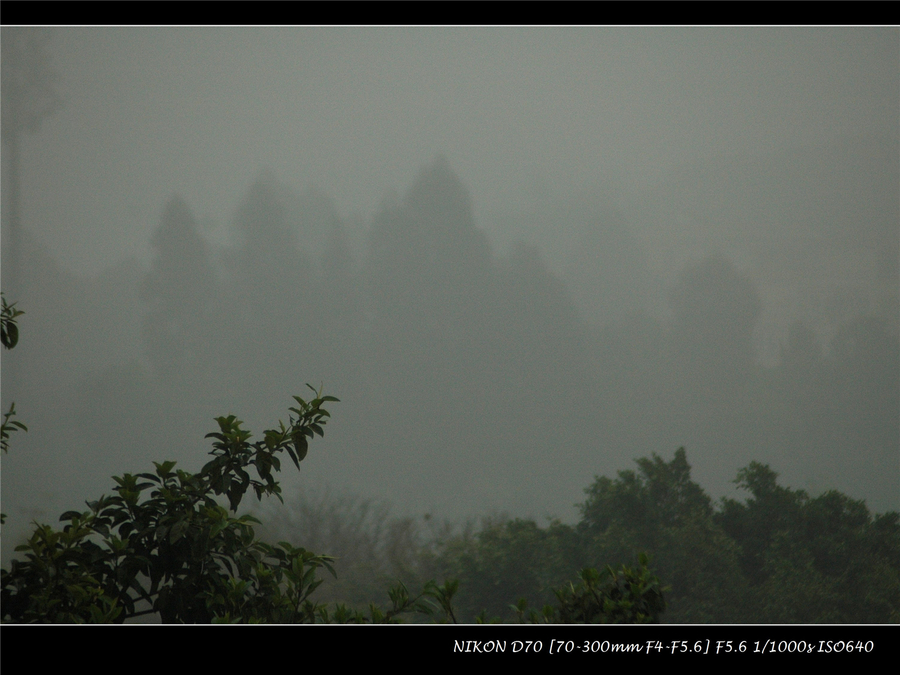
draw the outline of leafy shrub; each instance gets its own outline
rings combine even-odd
[[[281,469],[282,452],[288,455],[296,466],[306,457],[309,440],[322,433],[329,414],[322,405],[339,400],[317,392],[309,402],[297,396],[288,425],[265,431],[263,439],[253,443],[236,416],[218,417],[219,431],[208,434],[214,440],[211,460],[197,474],[175,469],[175,462],[154,463],[156,472],[115,477],[115,494],[88,503],[88,512],[67,511],[60,519],[68,524],[58,531],[47,525],[38,526],[28,541],[15,549],[25,553],[25,561],[13,560],[10,571],[2,571],[2,610],[4,620],[52,622],[120,621],[156,612],[166,622],[255,621],[297,622],[314,620],[319,608],[308,599],[320,582],[315,575],[322,567],[333,573],[332,559],[283,542],[271,546],[255,539],[253,516],[235,514],[250,487],[260,500],[265,494],[280,497],[280,487],[273,474]],[[226,497],[228,509],[216,499]]]

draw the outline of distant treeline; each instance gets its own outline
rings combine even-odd
[[[29,335],[9,369],[4,365],[4,397],[13,391],[19,413],[36,431],[21,440],[21,462],[32,456],[44,474],[63,469],[78,498],[94,471],[71,458],[86,458],[108,475],[165,455],[194,466],[201,451],[185,439],[200,439],[214,416],[239,409],[255,428],[302,382],[324,383],[344,400],[340,418],[311,471],[316,480],[391,499],[406,512],[432,512],[453,517],[505,509],[517,515],[570,514],[586,476],[612,473],[650,451],[685,445],[698,466],[697,480],[714,495],[724,494],[736,470],[754,460],[773,466],[785,480],[814,494],[834,487],[881,510],[900,508],[900,342],[891,324],[876,316],[860,316],[843,324],[826,346],[806,324],[796,323],[785,336],[779,363],[761,367],[754,358],[753,333],[762,305],[754,285],[725,257],[708,257],[684,269],[667,293],[667,319],[648,315],[637,291],[633,308],[621,287],[613,296],[596,289],[614,319],[602,324],[586,321],[567,286],[549,270],[537,248],[522,242],[501,256],[476,224],[469,193],[443,159],[422,170],[406,194],[387,200],[366,228],[341,220],[330,201],[317,192],[295,197],[266,175],[252,185],[236,212],[233,242],[228,248],[212,247],[186,201],[176,196],[166,205],[151,241],[155,251],[149,269],[131,261],[88,281],[65,271],[36,245],[25,250],[24,276],[5,295],[28,309],[21,328]],[[640,256],[630,247],[615,248],[628,223],[599,214],[582,241],[583,259],[619,260],[641,287]],[[3,492],[14,501],[21,482],[9,468]]]

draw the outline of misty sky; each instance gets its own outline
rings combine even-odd
[[[567,194],[588,185],[626,199],[682,164],[723,154],[768,153],[787,144],[817,144],[842,134],[874,133],[897,138],[898,31],[890,28],[244,28],[48,28],[63,108],[25,141],[23,207],[26,224],[70,270],[97,271],[133,254],[147,260],[147,243],[165,201],[178,191],[192,205],[210,236],[223,240],[236,207],[235,198],[263,168],[299,191],[313,184],[331,195],[343,216],[368,218],[388,192],[402,189],[422,165],[443,153],[472,193],[477,218],[512,207],[540,188]]]
[[[30,430],[4,458],[4,511],[19,515],[77,504],[115,471],[141,471],[171,439],[153,436],[164,413],[133,416],[140,443],[126,457],[117,445],[133,409],[184,412],[171,435],[201,440],[213,415],[236,411],[268,421],[291,391],[282,386],[274,343],[230,334],[221,358],[200,349],[194,367],[240,361],[247,372],[226,387],[216,380],[202,410],[189,367],[178,395],[152,361],[151,302],[140,295],[150,271],[184,251],[154,255],[150,243],[176,195],[212,249],[216,291],[184,290],[198,297],[196,343],[209,348],[216,321],[235,327],[228,292],[246,292],[240,309],[300,297],[288,281],[257,280],[251,273],[278,268],[261,254],[249,262],[239,232],[265,252],[284,239],[254,239],[242,204],[278,226],[282,197],[293,243],[278,250],[298,279],[322,262],[302,219],[330,215],[330,198],[352,247],[352,289],[368,306],[347,311],[347,331],[337,319],[321,341],[309,326],[283,340],[295,381],[337,381],[345,417],[324,442],[346,454],[323,452],[309,470],[325,484],[393,498],[412,510],[457,505],[454,491],[436,497],[447,431],[467,414],[469,384],[462,375],[456,391],[424,367],[445,358],[448,373],[462,373],[442,346],[452,331],[409,332],[422,361],[381,358],[377,349],[403,338],[406,325],[386,319],[416,283],[437,298],[457,282],[454,265],[469,263],[489,281],[450,301],[421,300],[421,314],[442,321],[457,304],[477,319],[459,331],[472,380],[498,389],[504,405],[479,390],[485,418],[470,427],[468,454],[480,469],[458,468],[469,514],[490,509],[570,515],[591,475],[626,469],[634,458],[686,445],[700,481],[716,498],[729,489],[737,467],[768,460],[797,487],[845,489],[895,509],[898,440],[896,387],[900,229],[897,143],[900,132],[900,32],[897,28],[347,27],[255,28],[46,28],[61,106],[22,145],[22,218],[28,246],[35,239],[49,251],[25,250],[37,281],[24,299],[23,342],[3,365],[19,358],[22,387],[3,387],[4,406],[14,399]],[[746,372],[733,377],[756,396],[721,413],[729,383],[705,386],[721,371],[691,330],[735,315]],[[394,273],[422,260],[419,240],[447,194],[457,206],[452,236],[438,246],[448,269],[428,267],[406,287]],[[481,299],[510,325],[493,327],[499,356],[533,353],[536,366],[511,365],[495,383],[478,359]],[[562,393],[587,372],[572,402],[553,401],[568,418],[558,429],[540,429],[532,412],[550,378]],[[797,364],[806,357],[833,380],[793,378],[783,358],[791,326]],[[408,462],[408,475],[382,477],[381,453],[395,448],[422,463]],[[382,377],[393,378],[413,413],[383,410]],[[532,454],[517,467],[534,484],[501,477],[525,438]],[[384,295],[382,344],[365,336],[380,293]],[[77,481],[68,462],[86,448],[95,453]],[[890,469],[852,465],[864,445]],[[8,149],[4,142],[2,208],[9,214]],[[695,352],[707,375],[697,376],[679,355]],[[272,404],[243,385],[253,380],[279,398]],[[257,377],[254,361],[273,369],[274,386]],[[712,308],[692,324],[690,311],[709,297]],[[67,418],[82,426],[78,443],[68,443]],[[557,349],[553,329],[583,350]],[[844,423],[846,435],[831,434],[822,419]],[[679,282],[683,292],[681,323],[672,297]],[[842,336],[832,362],[823,360],[835,335]],[[698,418],[683,383],[697,387]],[[871,370],[851,389],[859,362]],[[792,396],[809,420],[782,404]],[[340,289],[329,304],[352,297]],[[294,305],[290,320],[308,319]]]

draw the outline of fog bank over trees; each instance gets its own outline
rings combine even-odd
[[[193,79],[212,38],[204,30],[104,31],[48,30],[64,104],[22,143],[22,202],[15,277],[9,262],[9,153],[4,139],[2,272],[5,297],[23,310],[20,345],[3,357],[2,403],[29,425],[3,461],[4,538],[12,543],[33,519],[46,520],[107,489],[109,475],[146,470],[152,460],[172,459],[191,471],[203,464],[214,417],[234,413],[252,429],[262,429],[308,382],[339,398],[326,438],[318,441],[300,476],[285,476],[284,490],[319,489],[389,500],[402,513],[457,518],[498,512],[572,522],[594,475],[614,476],[637,458],[686,448],[696,482],[713,498],[738,496],[732,480],[750,462],[768,463],[784,484],[816,496],[834,488],[880,512],[900,508],[900,186],[897,107],[884,111],[885,91],[897,92],[896,31],[822,31],[822,46],[765,31],[663,31],[655,48],[644,31],[599,31],[603,52],[634,56],[635,78],[695,41],[700,53],[732,65],[739,45],[796,52],[798,70],[812,74],[814,55],[851,53],[847,68],[873,66],[857,83],[829,58],[819,59],[834,88],[835,115],[812,118],[819,135],[797,132],[782,118],[764,135],[761,121],[781,110],[777,94],[747,101],[746,118],[728,112],[742,99],[723,78],[701,84],[713,61],[690,59],[664,86],[679,120],[699,93],[711,108],[708,146],[681,154],[664,148],[697,137],[692,121],[647,141],[652,87],[627,96],[630,73],[619,60],[582,88],[555,77],[577,52],[580,73],[596,58],[583,31],[569,44],[565,31],[436,31],[431,49],[414,29],[397,32],[400,47],[389,47],[378,30],[233,30],[234,46],[219,42],[223,61],[243,63],[233,81],[212,79],[204,90]],[[372,56],[392,55],[356,99],[330,63],[299,67],[304,95],[257,77],[252,47],[275,41],[308,57],[313,42],[325,53],[361,34]],[[548,137],[505,79],[493,98],[467,68],[434,81],[432,69],[465,49],[471,66],[493,64],[529,91],[570,93],[574,111],[551,110],[572,135]],[[399,153],[361,144],[356,162],[384,169],[373,183],[348,189],[338,159],[384,127],[392,84],[408,133],[391,126]],[[279,109],[297,100],[293,128],[280,122],[257,138],[259,110],[243,88],[256,82]],[[131,177],[110,177],[87,110],[103,111]],[[228,101],[234,132],[213,145],[190,105],[207,111],[211,101]],[[536,73],[514,70],[501,55],[563,44],[573,45]],[[187,64],[180,80],[170,68],[132,74],[129,60],[115,66],[124,35],[154,63]],[[435,103],[414,90],[420,80],[457,103],[442,132],[432,126]],[[316,110],[330,100],[322,81],[334,83],[334,102],[371,102],[370,119],[338,106],[344,126]],[[592,93],[607,95],[635,115],[608,107],[588,125]],[[80,189],[71,193],[47,157],[52,143]],[[753,55],[742,81],[764,81],[770,59]],[[146,82],[147,118],[137,117],[131,76]],[[170,107],[192,121],[166,129],[161,110],[170,94]],[[590,136],[613,127],[634,140],[619,145]],[[125,78],[119,111],[100,94]],[[838,93],[864,101],[856,125]],[[240,129],[260,144],[243,162]],[[329,143],[310,139],[316,128],[335,146],[333,158],[320,165]],[[660,165],[643,174],[636,159],[650,153]],[[522,147],[513,148],[506,125],[520,124]],[[808,94],[800,90],[790,108],[805,114]],[[607,148],[602,167],[583,156]],[[88,205],[95,205],[96,226],[83,224]],[[204,177],[185,177],[199,156]],[[519,188],[503,183],[505,161]],[[86,64],[103,64],[102,74],[87,75]],[[808,87],[821,94],[828,89],[812,77]],[[775,93],[794,91],[775,77]],[[728,142],[716,119],[736,134]]]

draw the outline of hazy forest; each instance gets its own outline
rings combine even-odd
[[[3,303],[17,303],[18,344],[3,350],[2,405],[5,417],[2,485],[4,618],[30,583],[8,577],[15,551],[39,524],[78,526],[85,502],[116,494],[128,503],[125,473],[153,472],[161,486],[238,447],[285,451],[277,490],[257,454],[257,494],[284,498],[242,501],[225,487],[206,503],[215,533],[235,531],[237,546],[255,516],[255,536],[305,549],[252,549],[285,561],[294,613],[245,614],[237,605],[207,614],[169,608],[163,618],[300,620],[385,619],[369,603],[394,607],[407,620],[435,619],[461,621],[615,620],[613,609],[593,614],[582,604],[593,581],[578,570],[597,569],[607,584],[634,577],[666,601],[621,616],[678,623],[753,622],[887,623],[900,621],[900,148],[896,136],[861,133],[752,153],[721,153],[684,163],[630,197],[606,187],[542,187],[507,209],[476,210],[473,189],[449,148],[422,161],[368,214],[346,215],[331,192],[269,169],[256,171],[231,198],[229,223],[214,224],[177,188],[156,204],[147,228],[148,255],[120,258],[95,275],[71,269],[37,233],[8,168],[20,140],[39,137],[4,109]],[[70,620],[122,620],[118,605],[82,578],[93,614],[73,610]],[[322,579],[290,574],[292,558]],[[342,609],[297,609],[308,599]],[[400,580],[414,597],[386,594]],[[254,434],[245,441],[231,414]],[[170,525],[161,538],[184,537]]]

